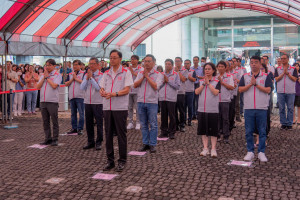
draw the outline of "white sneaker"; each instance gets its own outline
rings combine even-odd
[[[245,161],[252,161],[254,158],[254,153],[252,152],[247,152],[246,156],[244,158]]]
[[[136,130],[140,130],[140,125],[141,124],[137,123],[135,128]]]
[[[14,113],[14,116],[17,117],[18,116],[17,113]]]
[[[200,154],[200,156],[207,156],[209,154],[209,150],[207,149],[203,149],[203,150]]]
[[[215,157],[217,157],[217,153],[216,150],[211,150],[211,157],[217,158]]]
[[[129,123],[127,127],[128,130],[133,128],[134,127],[132,123]]]
[[[258,154],[258,159],[262,162],[267,162],[268,160],[266,156],[265,157],[265,153],[261,152]]]

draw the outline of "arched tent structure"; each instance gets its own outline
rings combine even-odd
[[[125,53],[130,53],[145,39],[160,28],[183,17],[208,10],[217,9],[230,8],[251,10],[270,14],[283,18],[297,24],[300,24],[300,0],[125,0],[12,0],[1,0],[0,17],[0,53],[4,54],[5,48],[5,41],[8,41],[8,53],[16,55],[54,55],[61,56],[66,54],[70,56],[95,56],[100,57],[107,56],[109,50],[116,48]]]

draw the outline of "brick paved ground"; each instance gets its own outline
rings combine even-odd
[[[264,164],[256,161],[253,168],[226,165],[232,159],[241,160],[246,152],[244,134],[244,129],[241,122],[233,132],[230,144],[218,144],[218,158],[204,157],[199,156],[201,149],[201,139],[196,134],[196,125],[187,128],[186,133],[178,133],[175,140],[158,141],[157,153],[140,157],[134,156],[128,156],[127,169],[110,181],[97,180],[90,178],[102,169],[106,161],[105,150],[98,151],[92,150],[81,150],[86,143],[86,134],[82,136],[60,136],[59,142],[64,144],[58,147],[48,147],[44,149],[35,149],[26,147],[43,141],[44,137],[40,118],[24,117],[14,120],[19,123],[19,128],[11,130],[0,129],[0,199],[132,199],[221,199],[226,197],[233,199],[300,199],[300,156],[299,151],[300,136],[299,127],[295,126],[293,131],[279,131],[279,117],[276,114],[273,118],[273,127],[266,152],[269,162]],[[128,151],[139,150],[141,143],[141,132],[133,130],[128,132]],[[67,113],[60,120],[60,129],[62,134],[70,128],[70,120]],[[63,180],[57,184],[45,183],[52,178],[60,178]],[[138,186],[135,192],[124,190],[130,186]],[[173,151],[183,151],[175,153]]]

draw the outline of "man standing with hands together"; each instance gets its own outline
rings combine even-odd
[[[144,71],[140,71],[134,83],[134,87],[138,89],[138,113],[140,118],[142,135],[143,139],[143,145],[140,151],[145,151],[149,149],[151,153],[156,153],[155,147],[157,144],[158,125],[157,124],[158,99],[158,89],[162,82],[162,75],[154,69],[155,63],[155,57],[152,55],[146,55],[144,62],[145,63],[144,67],[145,67]],[[150,123],[150,129],[148,128]]]
[[[59,85],[62,81],[62,77],[55,69],[56,63],[54,59],[47,59],[45,67],[44,75],[42,75],[37,85],[37,89],[40,89],[40,102],[43,125],[45,136],[45,141],[41,145],[47,145],[51,144],[53,146],[58,146],[59,127],[58,120],[58,115],[59,89]],[[53,136],[51,135],[50,120],[50,116],[52,121],[53,127]]]
[[[116,132],[118,138],[119,154],[118,167],[115,171],[122,172],[125,166],[127,159],[127,139],[126,132],[127,134],[126,124],[128,113],[128,109],[129,95],[130,89],[133,84],[132,74],[131,74],[130,70],[123,68],[121,64],[122,58],[122,53],[117,50],[112,50],[110,53],[110,63],[111,69],[105,72],[102,79],[100,83],[101,90],[100,91],[101,96],[104,97],[103,102],[104,117],[105,123],[106,144],[107,164],[103,170],[106,171],[110,170],[115,167],[114,154],[114,149],[113,142],[114,132]]]

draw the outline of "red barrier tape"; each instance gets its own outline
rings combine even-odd
[[[35,91],[39,89],[26,89],[24,90],[13,90],[12,93],[26,92],[31,91]],[[3,91],[5,92],[0,92],[0,94],[8,94],[11,92],[9,91]],[[60,87],[68,87],[65,85],[60,85]]]

